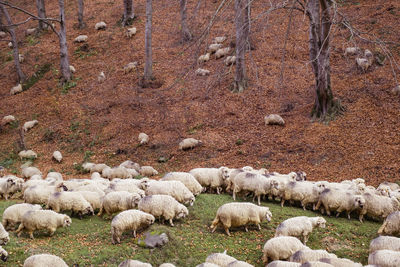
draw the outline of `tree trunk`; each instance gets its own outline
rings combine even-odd
[[[65,9],[64,8],[64,0],[59,0],[60,23],[60,31],[58,34],[60,45],[60,66],[62,77],[61,83],[65,83],[72,79],[71,78],[71,74],[69,66],[68,51],[66,36],[65,14],[64,13]]]
[[[246,70],[245,65],[245,59],[246,37],[245,16],[245,4],[245,0],[235,0],[235,8],[236,14],[235,18],[236,36],[236,66],[234,86],[233,92],[243,92],[247,86]]]
[[[182,40],[183,42],[190,41],[192,38],[192,34],[191,34],[187,24],[187,7],[186,9],[187,0],[180,0],[180,10],[181,20],[182,36]]]
[[[78,0],[78,25],[79,29],[81,29],[85,27],[86,25],[83,19],[84,9],[84,1],[82,0]]]
[[[246,41],[246,50],[248,50],[253,49],[253,45],[250,34],[250,29],[251,11],[251,4],[252,0],[247,0],[246,2],[244,14],[244,37]]]
[[[19,55],[18,44],[13,26],[8,26],[10,27],[4,27],[4,30],[8,32],[9,33],[11,37],[11,41],[13,45],[13,52],[14,62],[18,78],[19,83],[23,83],[25,81],[26,77],[21,68],[21,66],[19,60]],[[8,25],[12,25],[13,24],[7,10],[4,5],[0,5],[2,14],[5,18]]]
[[[38,13],[38,17],[43,19],[46,18],[45,5],[44,0],[36,0],[36,4]],[[38,26],[39,31],[41,31],[47,28],[47,24],[40,20],[39,19]]]
[[[134,13],[134,11],[133,0],[124,0],[124,12],[122,24],[124,26],[128,25],[130,20],[133,20],[135,16]]]
[[[153,78],[152,67],[152,49],[151,45],[152,39],[152,0],[146,0],[146,15],[145,36],[145,61],[144,76],[144,80],[147,81],[151,80]]]

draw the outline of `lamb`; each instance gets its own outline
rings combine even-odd
[[[75,73],[76,71],[75,67],[71,65],[69,67],[71,73]]]
[[[105,81],[106,77],[104,73],[105,72],[100,72],[100,74],[99,74],[97,79],[99,80],[97,81],[101,83]]]
[[[84,198],[80,192],[55,192],[49,196],[47,204],[47,208],[50,208],[56,212],[65,211],[72,211],[72,214],[77,213],[81,219],[83,215],[89,214],[94,215],[93,209],[90,203]]]
[[[221,167],[219,168],[196,168],[189,171],[190,174],[194,176],[201,186],[212,189],[216,189],[217,190],[217,194],[220,194],[220,190],[221,191],[226,179],[230,177],[229,169],[226,167]]]
[[[62,184],[60,184],[55,186],[51,186],[37,185],[29,187],[24,191],[23,195],[24,201],[25,203],[36,204],[44,204],[46,205],[51,194],[57,192],[65,191],[69,190]]]
[[[321,217],[313,217],[299,216],[297,217],[290,218],[284,221],[278,226],[276,230],[275,237],[282,236],[291,236],[298,237],[302,236],[304,244],[308,241],[308,237],[315,227],[326,228],[326,220]]]
[[[23,91],[22,84],[19,84],[11,88],[10,93],[12,95],[14,95],[22,92]]]
[[[138,209],[144,212],[146,212],[158,218],[162,217],[166,220],[168,220],[171,226],[174,226],[173,221],[174,218],[179,219],[184,218],[189,214],[188,210],[185,206],[181,204],[172,197],[167,195],[150,195],[152,196],[147,196],[141,199],[138,204]]]
[[[220,36],[222,37],[215,37],[214,39],[214,43],[223,43],[226,39],[226,37],[224,36]]]
[[[225,47],[227,48],[221,48],[216,51],[215,54],[216,59],[218,59],[227,55],[230,51],[230,47]]]
[[[153,215],[147,213],[139,210],[127,210],[120,213],[114,217],[111,223],[111,227],[112,241],[113,244],[120,243],[120,238],[123,232],[127,230],[133,230],[134,239],[136,236],[136,232],[139,227],[148,226],[154,223],[155,219]]]
[[[19,156],[21,160],[25,158],[34,159],[38,158],[37,157],[37,154],[32,150],[23,150],[19,152],[18,155]]]
[[[375,251],[380,250],[387,250],[400,251],[400,238],[395,237],[391,236],[379,236],[371,241],[370,244],[369,248],[369,252],[372,253]]]
[[[342,258],[323,258],[318,261],[330,264],[335,267],[344,267],[342,266],[349,267],[361,267],[363,266],[359,263],[356,263],[348,259]]]
[[[210,74],[210,71],[205,69],[199,68],[195,71],[195,73],[196,75],[201,76],[205,76]]]
[[[360,222],[362,222],[364,214],[365,215],[367,215],[371,217],[383,218],[384,219],[388,216],[393,212],[397,211],[399,208],[399,202],[396,198],[392,197],[391,198],[383,196],[376,195],[368,193],[365,193],[361,196],[363,196],[365,200],[365,204],[363,208],[360,213],[359,218]]]
[[[284,261],[276,260],[274,261],[273,261],[266,266],[267,267],[299,267],[302,265],[299,263],[290,262]]]
[[[16,120],[14,116],[12,115],[8,115],[3,117],[0,125],[6,125],[11,123],[15,121]]]
[[[0,223],[0,245],[5,245],[10,241],[9,234],[5,229],[3,225],[3,224]]]
[[[385,250],[377,250],[369,255],[368,260],[368,264],[371,265],[376,265],[380,267],[396,267],[400,266],[400,253],[399,251]]]
[[[138,141],[139,141],[141,145],[147,144],[149,140],[149,136],[145,133],[140,133],[138,137]]]
[[[254,267],[254,265],[252,265],[246,262],[237,260],[235,261],[234,261],[228,264],[227,267]]]
[[[336,254],[329,253],[325,250],[311,250],[307,248],[305,249],[301,249],[296,252],[290,257],[289,261],[294,262],[304,263],[308,261],[318,261],[323,258],[337,258]]]
[[[64,214],[60,214],[56,212],[49,210],[32,210],[25,213],[22,217],[21,223],[19,227],[16,232],[19,238],[23,230],[27,231],[29,234],[31,239],[34,239],[33,232],[36,230],[40,230],[45,229],[49,231],[50,236],[52,236],[58,227],[69,227],[72,221],[70,217]]]
[[[123,71],[124,69],[124,74],[130,73],[131,72],[137,68],[138,63],[135,61],[136,62],[131,62],[124,66]]]
[[[384,221],[382,225],[378,230],[378,234],[381,235],[399,235],[400,233],[400,211],[396,211],[392,213],[384,220]]]
[[[211,53],[215,53],[217,50],[222,48],[222,44],[210,44],[209,47],[208,51]]]
[[[270,222],[272,215],[268,207],[262,207],[248,202],[240,203],[232,202],[223,205],[218,208],[215,219],[213,221],[210,227],[212,232],[214,232],[219,224],[223,226],[227,235],[230,236],[229,228],[234,227],[245,226],[246,233],[248,230],[247,225],[252,224],[258,225],[257,226],[260,231],[261,229],[260,223],[265,219]]]
[[[109,167],[105,167],[102,172],[102,176],[105,178],[111,179],[116,178],[127,179],[132,178],[132,176],[126,168],[122,167],[117,167],[112,169]]]
[[[38,121],[36,120],[31,120],[33,121],[28,121],[24,123],[23,128],[24,131],[26,132],[31,129],[36,125],[38,124]]]
[[[351,55],[355,55],[361,52],[361,49],[358,47],[347,47],[345,50],[344,56]]]
[[[236,259],[226,254],[226,250],[222,253],[213,253],[208,256],[205,261],[206,262],[215,264],[221,267],[225,267],[231,262],[236,261]]]
[[[263,261],[265,264],[268,263],[268,259],[274,260],[286,260],[290,258],[295,252],[304,249],[308,249],[308,247],[302,244],[300,240],[294,237],[288,236],[279,236],[281,237],[270,238],[265,244],[263,248]]]
[[[316,210],[318,210],[322,204],[327,214],[330,216],[330,210],[336,210],[337,212],[336,216],[338,217],[342,211],[346,211],[348,219],[350,219],[350,215],[352,211],[359,209],[363,209],[366,204],[365,198],[361,195],[355,195],[351,192],[337,189],[328,189],[323,190],[320,196],[318,202],[316,206]]]
[[[14,228],[18,224],[22,221],[22,217],[27,211],[34,210],[40,210],[43,208],[39,205],[34,205],[26,203],[22,203],[20,204],[15,204],[10,206],[6,208],[2,216],[2,223],[5,229],[9,230]]]
[[[158,171],[153,168],[154,167],[148,166],[144,166],[140,167],[139,173],[143,176],[151,176],[158,175]]]
[[[162,181],[169,181],[174,180],[182,182],[193,194],[195,196],[199,195],[203,190],[203,188],[201,185],[192,174],[185,172],[170,172],[165,175],[161,180]]]
[[[136,33],[137,31],[138,30],[134,27],[130,28],[127,28],[126,36],[129,38],[133,37]]]
[[[74,39],[74,42],[80,43],[82,42],[86,42],[88,38],[88,36],[86,35],[80,35]]]
[[[181,150],[185,150],[192,149],[198,146],[202,145],[202,142],[203,141],[192,138],[187,138],[183,140],[179,143],[179,149]]]
[[[236,63],[236,56],[228,56],[224,61],[225,65],[228,66],[232,65]]]
[[[284,126],[285,124],[285,122],[281,116],[277,114],[270,114],[264,117],[265,125],[277,125]]]
[[[0,246],[0,256],[1,260],[5,262],[6,261],[7,261],[8,256],[8,252],[3,248]]]
[[[132,260],[128,259],[129,260],[126,260],[122,262],[117,266],[120,267],[152,267],[152,265],[148,263],[144,263],[140,261],[136,260]]]
[[[68,267],[64,260],[57,256],[49,254],[36,254],[38,255],[33,255],[27,258],[24,263],[23,267]]]
[[[55,160],[60,163],[62,160],[62,156],[61,152],[57,151],[54,151],[52,156],[54,160]]]
[[[33,176],[34,175],[40,175],[41,177],[42,173],[41,172],[38,168],[34,167],[25,167],[27,168],[22,168],[22,173],[21,173],[24,179],[25,178],[29,178]]]
[[[206,53],[206,54],[199,56],[198,61],[200,63],[206,62],[210,60],[210,53]]]
[[[102,21],[95,24],[95,29],[97,30],[101,30],[106,29],[106,25],[107,26],[105,22]]]
[[[146,190],[146,195],[169,195],[174,198],[180,203],[192,206],[194,204],[195,198],[193,194],[190,191],[182,182],[178,181],[156,181],[158,182],[150,183],[150,184],[148,188]]]
[[[135,208],[137,204],[141,198],[138,194],[134,193],[130,193],[125,191],[118,191],[116,192],[111,192],[104,196],[102,203],[102,205],[98,214],[98,216],[102,216],[103,212],[104,212],[108,215],[110,215],[115,212],[120,211],[122,211],[130,209]]]

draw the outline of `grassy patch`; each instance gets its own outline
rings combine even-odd
[[[190,215],[184,220],[176,222],[174,228],[157,222],[149,228],[152,231],[168,233],[170,242],[162,248],[151,250],[139,247],[136,242],[144,233],[139,231],[139,235],[135,240],[130,233],[124,233],[120,245],[111,245],[110,220],[96,217],[87,217],[82,220],[74,218],[71,227],[58,229],[54,236],[50,237],[44,232],[35,233],[35,240],[31,241],[24,233],[19,239],[14,232],[10,233],[11,242],[4,247],[10,253],[9,260],[4,266],[21,266],[25,258],[35,253],[51,253],[62,257],[68,265],[77,264],[81,266],[116,266],[125,259],[129,258],[149,262],[154,266],[158,266],[164,262],[171,262],[178,266],[194,266],[204,261],[210,253],[227,250],[229,254],[238,259],[246,261],[257,266],[263,266],[261,261],[263,244],[274,235],[275,228],[285,219],[296,216],[318,216],[318,214],[310,211],[304,211],[300,208],[288,207],[281,208],[277,203],[265,202],[261,204],[270,207],[273,217],[271,223],[263,222],[261,231],[256,230],[256,227],[250,227],[247,233],[241,228],[231,230],[232,237],[226,236],[220,227],[213,235],[209,230],[209,226],[212,221],[219,206],[232,200],[231,196],[223,195],[202,194],[198,196],[193,207],[189,207]],[[325,249],[341,257],[345,257],[366,264],[368,255],[368,247],[371,240],[377,236],[376,232],[381,223],[367,221],[362,224],[354,219],[349,221],[345,218],[333,218],[325,217],[327,221],[327,229],[315,229],[311,235],[308,244],[312,249]],[[0,215],[10,205],[16,201],[0,201]]]
[[[45,74],[50,70],[51,66],[50,62],[45,64],[39,67],[39,69],[30,77],[27,80],[23,85],[23,89],[24,91],[29,89],[31,87],[37,82],[41,79],[42,79]]]

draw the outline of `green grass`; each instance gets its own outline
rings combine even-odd
[[[4,247],[10,254],[7,264],[0,266],[22,266],[24,260],[30,255],[40,253],[49,253],[57,255],[63,258],[69,266],[76,263],[80,266],[116,266],[125,259],[130,258],[148,262],[158,267],[162,262],[170,262],[178,266],[194,266],[204,261],[208,254],[215,252],[222,252],[226,249],[229,255],[257,266],[263,266],[261,261],[263,244],[274,235],[274,230],[281,221],[294,216],[316,216],[320,214],[294,207],[286,207],[282,208],[275,202],[265,202],[261,204],[270,207],[273,217],[271,223],[263,222],[261,231],[256,230],[256,227],[249,227],[249,233],[245,232],[243,228],[231,229],[231,238],[224,234],[220,227],[213,235],[209,230],[209,226],[219,206],[232,200],[230,195],[220,195],[202,194],[196,198],[194,206],[189,208],[190,216],[184,220],[175,222],[175,228],[156,222],[149,230],[160,232],[167,232],[170,242],[162,248],[151,250],[139,247],[136,242],[143,232],[139,232],[138,238],[134,239],[130,233],[124,234],[119,245],[112,245],[110,233],[110,219],[101,219],[96,216],[85,218],[81,220],[74,218],[70,228],[59,228],[53,237],[49,237],[46,232],[36,232],[33,242],[25,233],[18,239],[14,232],[10,232],[11,242]],[[376,233],[381,224],[377,222],[366,221],[362,224],[354,219],[349,221],[345,218],[333,218],[325,217],[327,221],[327,228],[314,230],[307,245],[314,249],[325,249],[341,257],[345,257],[366,264],[368,255],[369,242],[378,235]],[[17,201],[0,201],[0,215],[10,205]]]

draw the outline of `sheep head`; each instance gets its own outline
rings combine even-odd
[[[64,215],[63,223],[63,227],[69,227],[71,225],[72,221],[70,217],[66,215]]]

